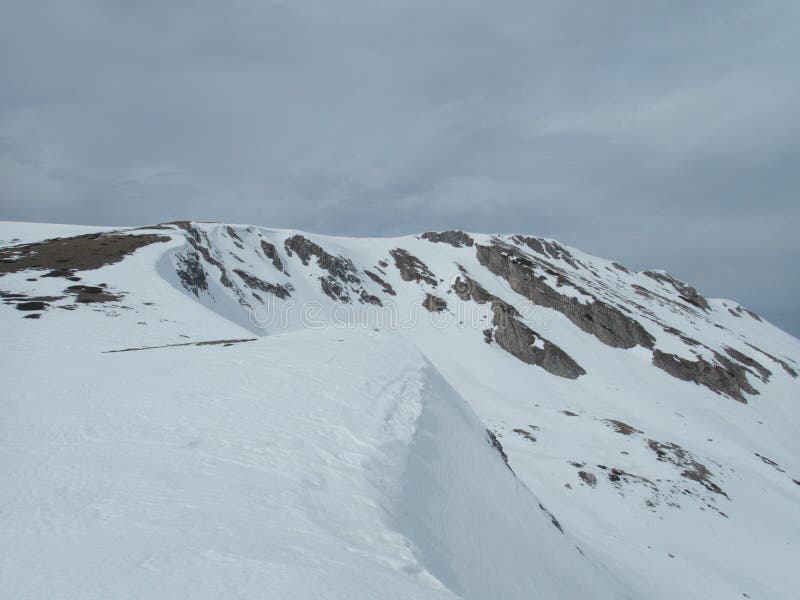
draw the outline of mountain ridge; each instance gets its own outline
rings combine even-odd
[[[160,346],[169,348],[129,353],[196,352],[202,343],[223,351],[227,344],[255,337],[276,337],[299,330],[332,332],[356,329],[396,334],[410,341],[477,413],[519,477],[577,540],[642,597],[792,597],[791,565],[797,557],[800,531],[791,518],[800,505],[800,468],[795,441],[800,433],[800,412],[797,405],[800,341],[733,301],[703,297],[695,288],[660,271],[633,272],[619,264],[543,238],[444,231],[397,238],[342,238],[244,225],[180,222],[55,240],[58,225],[25,239],[24,225],[0,223],[0,288],[4,298],[3,319],[10,334],[7,352],[58,354],[68,348],[93,353]]]

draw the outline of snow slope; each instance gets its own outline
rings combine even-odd
[[[347,239],[247,226],[179,223],[94,236],[98,231],[3,222],[0,270],[3,402],[8,416],[0,424],[3,451],[0,528],[9,544],[0,561],[0,597],[388,597],[795,598],[793,568],[800,558],[800,464],[796,444],[800,430],[797,369],[800,342],[729,300],[707,299],[661,272],[640,273],[541,238],[445,233],[392,239]],[[109,259],[124,236],[153,236],[136,248]],[[81,234],[85,237],[30,246],[24,243]],[[85,268],[69,249],[99,258]],[[485,429],[489,429],[509,459],[508,469]],[[19,309],[32,301],[45,305],[35,310]],[[251,340],[199,346],[188,343]],[[111,350],[166,346],[120,353]]]
[[[26,381],[9,375],[30,370],[28,354],[4,356],[5,418],[0,426],[4,457],[0,528],[7,545],[0,559],[0,596],[7,598],[280,598],[447,598],[464,591],[473,598],[488,598],[492,589],[507,598],[548,597],[557,590],[565,597],[618,597],[605,574],[577,552],[573,539],[557,530],[532,494],[514,478],[465,404],[413,347],[384,333],[320,331],[294,333],[231,346],[177,347],[105,354],[81,352],[48,360],[45,375]],[[583,578],[574,581],[567,576],[576,564],[583,565]],[[513,565],[481,568],[501,557]]]

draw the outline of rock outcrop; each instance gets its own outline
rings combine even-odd
[[[363,303],[381,305],[380,299],[364,290],[362,280],[357,276],[358,272],[351,259],[341,256],[335,256],[329,253],[316,243],[301,235],[297,234],[286,239],[284,243],[284,249],[290,257],[297,255],[304,266],[309,265],[311,258],[316,258],[317,265],[329,274],[318,278],[322,291],[333,300],[348,303],[352,301],[351,291],[356,293],[356,298]]]
[[[284,285],[271,283],[264,281],[257,277],[240,269],[234,269],[234,273],[239,276],[246,285],[251,288],[269,293],[281,299],[286,299],[290,297],[293,287],[288,284]]]
[[[273,265],[278,271],[285,272],[282,262],[278,254],[275,245],[265,240],[260,240],[260,247],[265,257],[272,262]]]
[[[449,230],[451,231],[435,232],[426,232],[421,235],[422,238],[434,243],[446,243],[456,248],[465,247],[471,247],[475,244],[473,238],[464,232],[455,230]]]
[[[435,276],[425,264],[418,258],[404,249],[397,248],[389,251],[401,276],[404,281],[410,281],[423,282],[436,287],[438,282]]]
[[[701,309],[706,312],[710,310],[710,306],[705,298],[697,292],[695,288],[676,279],[667,273],[656,271],[644,271],[642,274],[661,283],[672,286],[683,300],[689,304]]]
[[[716,353],[714,364],[702,358],[693,361],[657,350],[653,352],[652,364],[676,378],[686,381],[690,381],[708,388],[719,394],[725,395],[743,403],[748,403],[743,393],[754,395],[760,393],[746,380],[747,369]]]
[[[534,304],[554,309],[560,312],[582,330],[593,335],[609,346],[621,348],[631,348],[637,345],[652,349],[655,341],[652,335],[636,320],[626,315],[619,309],[597,298],[589,292],[579,286],[572,285],[580,294],[589,298],[588,302],[583,302],[576,297],[563,294],[546,283],[546,277],[537,273],[542,267],[510,245],[496,243],[489,245],[477,245],[476,249],[478,261],[493,273],[504,278],[513,290],[524,296]],[[563,273],[553,272],[565,283],[571,283]]]
[[[463,300],[471,299],[479,304],[490,303],[493,315],[492,324],[495,329],[483,331],[485,339],[489,344],[493,341],[504,350],[525,363],[538,366],[555,375],[573,380],[586,373],[580,365],[558,346],[547,340],[530,328],[520,320],[521,315],[515,308],[501,299],[489,293],[481,286],[464,274],[456,278],[451,289]]]

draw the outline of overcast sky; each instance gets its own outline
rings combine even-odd
[[[346,235],[396,235],[445,228],[544,235],[635,268],[663,268],[696,285],[705,295],[734,298],[800,336],[800,249],[800,2],[717,1],[417,0],[139,0],[1,0],[0,5],[0,219],[111,225],[136,225],[177,219],[218,220]]]

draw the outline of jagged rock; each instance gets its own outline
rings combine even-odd
[[[439,312],[447,310],[447,301],[443,299],[432,294],[428,293],[423,303],[423,307],[427,309],[430,312]]]
[[[316,257],[318,266],[330,274],[319,278],[322,291],[332,299],[348,303],[352,300],[347,289],[343,284],[363,284],[356,274],[356,268],[350,259],[340,256],[335,256],[325,251],[322,247],[299,234],[286,239],[284,243],[284,247],[288,255],[292,256],[296,253],[304,265],[308,265],[312,257]],[[362,294],[359,298],[362,302],[366,301],[370,302],[373,297],[367,296],[369,300]]]
[[[632,284],[631,287],[635,292],[636,294],[649,299],[658,301],[661,305],[667,305],[686,314],[693,314],[695,310],[676,300],[655,292],[637,284]]]
[[[558,260],[562,260],[574,268],[579,268],[579,264],[568,250],[556,242],[540,238],[518,235],[511,238],[517,243],[526,245],[535,252],[546,257]]]
[[[503,349],[525,363],[539,366],[552,374],[571,379],[575,379],[587,372],[560,348],[539,335],[519,320],[519,313],[514,307],[497,297],[492,295],[465,274],[456,278],[451,289],[463,300],[471,299],[479,304],[491,303],[494,331],[484,330],[484,339],[489,343],[493,340]]]
[[[581,293],[593,299],[586,304],[574,297],[565,295],[555,290],[537,276],[535,263],[508,245],[493,244],[489,246],[477,245],[476,249],[478,261],[493,273],[506,279],[513,290],[523,295],[535,304],[558,310],[584,331],[593,334],[604,343],[612,347],[629,348],[639,345],[648,348],[653,348],[655,339],[639,322],[627,316],[617,308],[600,300],[582,288],[575,286]]]
[[[673,376],[685,381],[691,381],[743,403],[748,403],[742,392],[754,395],[760,393],[747,382],[745,368],[715,353],[716,363],[711,363],[702,358],[693,361],[660,351],[656,349],[653,354],[652,364]]]
[[[748,342],[745,342],[748,346],[766,356],[771,359],[775,363],[780,365],[785,371],[785,372],[795,379],[798,375],[796,370],[791,367],[787,362],[773,355],[768,353],[761,349]]]
[[[756,313],[750,310],[743,308],[741,309],[752,318],[756,320],[757,321],[762,322],[762,318]]]
[[[541,337],[512,315],[507,312],[509,306],[504,303],[495,303],[493,307],[494,317],[493,322],[495,326],[494,339],[499,346],[517,358],[529,364],[533,364],[541,367],[552,374],[571,379],[575,379],[586,373],[573,359],[557,346]]]
[[[362,290],[360,296],[360,300],[362,303],[371,304],[379,306],[383,305],[382,301],[376,296],[369,294],[366,290]]]
[[[455,230],[449,230],[451,231],[435,232],[427,232],[422,234],[422,238],[434,243],[443,242],[457,248],[463,247],[464,246],[471,247],[475,244],[473,238],[464,232]]]
[[[630,275],[630,271],[624,266],[616,262],[612,262],[612,266],[616,269],[623,272]]]
[[[226,232],[233,241],[236,246],[240,249],[244,249],[243,241],[236,232],[231,226],[226,226]]]
[[[564,531],[560,523],[552,513],[541,503],[537,504],[541,510],[549,517],[551,522],[555,528],[559,530],[564,535]]]
[[[264,240],[260,240],[260,246],[262,251],[267,259],[271,260],[274,267],[281,272],[285,272],[283,266],[282,262],[279,257],[275,246],[271,243]]]
[[[234,291],[239,296],[241,296],[230,279],[224,264],[211,253],[210,249],[210,243],[205,232],[201,230],[193,224],[188,224],[186,227],[187,235],[187,240],[194,249],[197,252],[209,263],[217,267],[220,272],[220,282],[226,287]]]
[[[284,243],[285,249],[290,256],[296,253],[304,265],[308,265],[311,257],[316,257],[318,266],[327,271],[334,277],[344,282],[355,283],[361,283],[355,274],[356,270],[351,260],[341,256],[334,256],[325,251],[322,247],[299,234],[286,239]]]
[[[703,346],[700,342],[688,336],[681,331],[673,327],[668,326],[664,325],[663,327],[664,331],[679,338],[684,343],[690,346],[696,347]]]
[[[681,298],[686,302],[707,312],[711,309],[705,298],[697,292],[695,288],[685,283],[680,281],[666,273],[655,271],[644,271],[642,274],[659,282],[670,285],[676,290]]]
[[[346,303],[350,303],[351,299],[347,291],[336,278],[330,275],[322,277],[318,277],[322,291],[329,297],[334,300],[340,301]]]
[[[185,255],[179,254],[176,255],[177,263],[176,268],[176,272],[184,288],[198,296],[200,291],[204,291],[208,289],[207,275],[204,270],[200,261],[200,256],[196,251],[192,250]]]
[[[726,346],[724,349],[729,356],[740,363],[752,368],[756,370],[762,381],[767,382],[772,374],[771,372],[762,365],[750,357],[732,348]]]
[[[390,251],[390,253],[393,258],[403,280],[410,281],[425,282],[435,287],[438,283],[434,274],[430,271],[426,265],[415,256],[411,254],[405,249],[398,248]]]
[[[293,289],[291,285],[272,284],[264,281],[259,278],[240,269],[234,269],[234,272],[243,280],[246,285],[252,289],[257,289],[272,294],[281,299],[285,299],[289,298]]]
[[[382,291],[387,294],[394,296],[396,295],[396,293],[392,286],[387,282],[385,281],[379,276],[371,271],[365,270],[365,274],[377,284],[382,286]]]
[[[488,440],[491,446],[492,446],[497,450],[506,466],[511,469],[509,464],[508,457],[502,445],[494,432],[488,429],[487,430]]]

